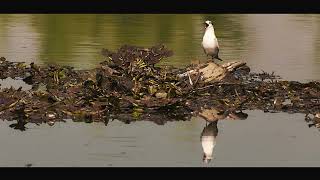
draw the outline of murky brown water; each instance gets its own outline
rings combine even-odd
[[[162,63],[177,66],[185,66],[195,59],[206,60],[200,44],[203,31],[202,21],[210,18],[215,26],[221,50],[221,58],[227,61],[238,60],[246,61],[253,71],[273,71],[288,80],[307,81],[320,79],[320,38],[318,34],[320,25],[320,15],[239,15],[235,14],[221,15],[88,15],[7,15],[1,14],[0,19],[0,55],[12,61],[33,61],[40,64],[57,63],[86,69],[94,67],[103,58],[99,55],[101,48],[116,49],[125,44],[147,46],[162,43],[174,51],[175,55]],[[222,120],[217,123],[218,132],[213,154],[214,159],[207,165],[202,162],[203,155],[200,136],[205,125],[204,120],[197,118],[187,122],[170,122],[162,126],[144,121],[127,124],[114,120],[107,125],[95,123],[91,124],[69,122],[56,124],[51,127],[45,124],[39,126],[28,124],[29,130],[21,132],[8,127],[12,122],[0,121],[0,141],[1,145],[0,166],[23,166],[30,163],[36,166],[320,166],[320,159],[318,155],[320,150],[320,133],[317,129],[308,127],[302,114],[271,113],[267,114],[260,111],[248,111],[248,119],[236,121]],[[1,81],[3,87],[9,83]]]

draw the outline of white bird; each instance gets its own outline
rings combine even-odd
[[[219,46],[217,38],[215,34],[215,31],[211,21],[207,20],[204,24],[205,24],[205,32],[203,37],[202,46],[206,55],[208,56],[209,54],[212,58],[212,60],[217,59],[221,61],[223,60],[218,56],[219,52]]]
[[[205,163],[209,163],[212,160],[213,156],[213,150],[216,144],[216,137],[218,133],[217,122],[218,121],[213,121],[215,122],[212,122],[204,128],[201,134],[201,143],[203,150],[203,160]]]

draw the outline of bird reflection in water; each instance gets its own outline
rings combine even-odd
[[[201,134],[201,143],[203,150],[204,154],[203,155],[203,160],[205,163],[209,163],[212,160],[213,156],[213,150],[216,144],[216,138],[218,133],[217,122],[218,121],[213,121],[215,122],[212,122],[208,125],[205,126]]]
[[[213,151],[216,145],[216,139],[218,134],[218,130],[217,123],[218,125],[218,120],[227,119],[238,120],[242,120],[247,119],[248,115],[248,114],[242,112],[228,111],[223,111],[215,109],[207,109],[198,114],[198,115],[206,120],[206,125],[203,130],[200,138],[203,151],[203,162],[205,163],[209,163],[213,158]]]

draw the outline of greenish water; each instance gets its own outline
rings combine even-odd
[[[54,63],[73,66],[84,69],[95,67],[102,59],[100,55],[101,47],[115,50],[124,44],[143,46],[150,46],[162,43],[174,51],[174,56],[165,60],[162,64],[167,64],[177,66],[183,66],[188,64],[193,60],[206,60],[201,45],[202,36],[204,31],[203,21],[209,19],[213,21],[220,46],[220,55],[225,61],[240,60],[247,62],[253,71],[274,71],[286,79],[303,81],[316,80],[320,77],[320,60],[319,56],[320,40],[319,32],[320,22],[320,15],[289,15],[283,14],[279,15],[231,14],[206,15],[196,14],[127,14],[64,14],[9,14],[0,14],[0,55],[14,61],[34,61],[41,64]]]
[[[36,62],[41,64],[54,63],[73,66],[82,69],[94,68],[102,59],[100,55],[101,47],[115,50],[124,44],[143,46],[150,46],[161,43],[174,51],[174,56],[164,60],[161,65],[185,66],[194,60],[206,61],[206,57],[203,52],[201,45],[204,28],[202,22],[208,19],[212,20],[220,46],[220,57],[226,61],[241,60],[247,62],[252,71],[273,71],[287,80],[307,81],[320,79],[320,15],[303,14],[288,15],[222,14],[214,15],[188,14],[170,15],[144,14],[124,15],[118,14],[98,15],[82,14],[55,15],[47,14],[0,14],[0,55],[12,61]],[[2,147],[0,155],[0,166],[24,166],[28,164],[35,166],[320,166],[320,159],[318,155],[320,150],[320,132],[315,128],[309,128],[302,114],[266,113],[259,111],[247,111],[249,119],[236,121],[220,120],[217,126],[219,132],[215,140],[213,161],[208,164],[202,162],[203,151],[201,145],[200,137],[206,123],[203,119],[196,117],[186,122],[171,122],[161,125],[146,121],[140,121],[127,124],[116,120],[111,122],[106,126],[101,123],[76,123],[69,121],[65,123],[56,123],[55,126],[27,124],[27,130],[23,132],[7,127],[14,122],[0,121],[0,143]],[[2,87],[9,87],[11,82],[17,88],[22,82],[2,80]]]

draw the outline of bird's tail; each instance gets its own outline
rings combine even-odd
[[[216,59],[217,59],[221,61],[224,61],[222,59],[217,56]]]

